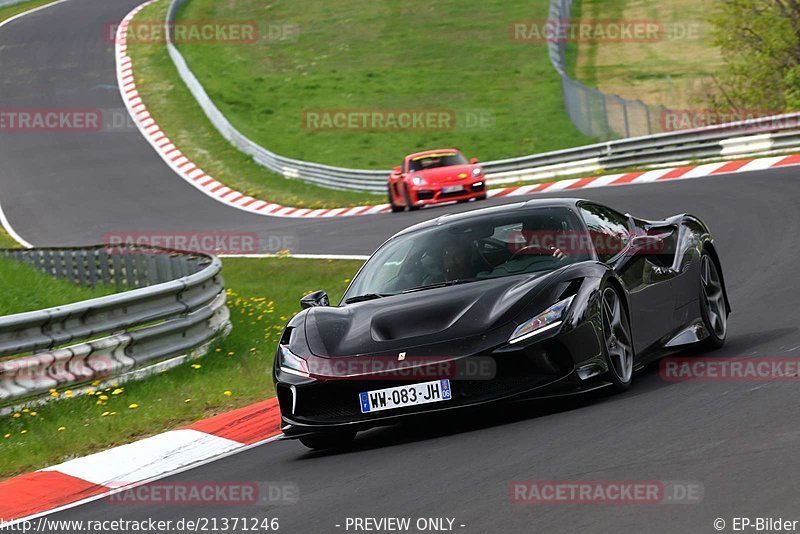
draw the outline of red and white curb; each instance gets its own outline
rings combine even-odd
[[[16,521],[27,520],[89,502],[199,466],[262,444],[280,437],[280,414],[277,402],[274,398],[263,402],[201,421],[180,429],[166,432],[155,436],[88,456],[71,460],[62,464],[0,482],[0,517],[5,525]]]

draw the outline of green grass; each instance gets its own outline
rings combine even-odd
[[[30,1],[24,2],[1,8],[0,9],[0,22],[1,22],[18,14],[35,8],[44,5],[51,3],[56,0],[32,0]]]
[[[0,225],[0,248],[21,248],[21,247]]]
[[[261,41],[256,44],[184,44],[179,46],[211,97],[236,127],[260,144],[286,156],[342,166],[383,169],[399,164],[404,154],[423,148],[454,146],[483,161],[579,145],[593,141],[579,133],[568,120],[562,100],[560,82],[547,57],[545,44],[512,42],[508,27],[513,21],[547,18],[548,0],[442,1],[433,6],[421,0],[398,3],[381,0],[345,0],[332,9],[328,3],[307,0],[266,4],[255,0],[220,2],[192,0],[181,15],[181,20],[257,21],[265,25],[299,24],[299,38],[282,42]],[[175,72],[162,44],[129,43],[140,94],[164,131],[187,156],[221,182],[259,198],[288,205],[320,207],[384,202],[383,196],[326,190],[268,173],[226,142],[211,126]],[[321,132],[304,129],[301,118],[305,109],[448,109],[460,116],[468,112],[487,113],[495,122],[484,128],[459,128],[446,132]],[[168,4],[162,0],[138,14],[136,21],[162,20]]]
[[[326,288],[333,303],[339,300],[349,279],[361,265],[359,261],[306,260],[286,258],[264,259],[224,259],[223,272],[228,289],[233,329],[230,335],[213,346],[209,354],[200,360],[144,380],[120,385],[120,392],[114,396],[114,388],[89,396],[57,401],[0,420],[0,442],[4,451],[0,457],[0,478],[11,476],[136,440],[207,417],[254,403],[274,395],[271,370],[276,343],[286,321],[299,310],[299,297],[313,290]]]
[[[618,95],[630,100],[639,99],[650,105],[663,105],[671,109],[691,109],[702,107],[710,86],[710,80],[722,65],[720,52],[712,43],[708,16],[717,0],[666,0],[659,2],[648,2],[641,0],[582,0],[573,6],[573,18],[590,21],[615,20],[647,20],[660,24],[663,30],[663,38],[652,41],[635,41],[609,42],[584,41],[572,46],[573,50],[569,53],[571,69],[577,79],[606,93]]]
[[[0,316],[36,310],[58,306],[114,293],[114,288],[102,286],[94,289],[77,285],[67,280],[55,278],[39,271],[28,265],[8,258],[0,258],[0,285],[3,289],[0,295]]]
[[[285,178],[269,171],[228,143],[211,124],[179,76],[170,59],[163,44],[139,44],[129,43],[128,52],[134,62],[138,91],[148,109],[161,128],[186,156],[208,174],[228,186],[253,197],[284,205],[311,208],[329,208],[381,203],[386,201],[386,195],[333,190]],[[141,21],[164,20],[168,1],[163,0],[142,11],[135,19]]]

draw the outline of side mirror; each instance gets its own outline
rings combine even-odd
[[[330,304],[329,297],[325,291],[319,290],[321,291],[316,291],[305,296],[300,299],[300,305],[302,309],[312,308],[310,307],[329,306]]]
[[[402,168],[399,166],[397,166],[393,168],[393,173],[396,174],[401,174],[402,172]]]
[[[469,162],[472,164],[476,164],[480,161],[478,159],[473,157],[474,158],[470,158]]]

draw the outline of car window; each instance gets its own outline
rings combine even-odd
[[[489,214],[442,224],[399,236],[389,241],[369,259],[346,292],[344,299],[367,294],[391,295],[453,282],[462,283],[550,271],[568,264],[592,259],[591,250],[584,246],[580,237],[582,232],[580,219],[574,211],[565,207],[544,207],[516,211],[502,215]]]
[[[630,234],[627,217],[607,207],[594,204],[581,204],[581,213],[588,228],[590,238],[600,261],[608,261],[625,249],[630,239]]]
[[[464,156],[459,153],[451,153],[444,152],[440,153],[435,153],[414,158],[409,163],[409,170],[413,172],[434,168],[444,167],[456,165],[463,165],[469,163]]]

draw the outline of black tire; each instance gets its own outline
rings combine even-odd
[[[300,443],[313,450],[340,449],[348,448],[352,444],[357,432],[343,432],[335,432],[315,434],[299,438]]]
[[[409,211],[415,211],[419,209],[419,206],[415,206],[413,203],[412,205],[410,193],[407,185],[404,185],[404,193],[406,206]]]
[[[388,195],[389,203],[391,207],[391,211],[394,213],[400,212],[404,211],[404,206],[400,205],[402,206],[395,205],[393,196],[391,188],[391,184],[388,188]]]
[[[476,196],[476,201],[486,200],[488,195],[484,194],[477,197]]]
[[[712,256],[706,252],[702,252],[700,260],[699,290],[700,289],[699,301],[703,323],[709,335],[700,344],[704,349],[713,350],[720,348],[724,345],[727,335],[727,320],[728,312],[724,286],[718,267]]]
[[[614,391],[621,392],[627,390],[632,383],[635,354],[632,341],[629,318],[621,296],[614,286],[608,285],[601,291],[601,319],[603,334],[603,351],[608,369],[607,378],[613,385]]]

